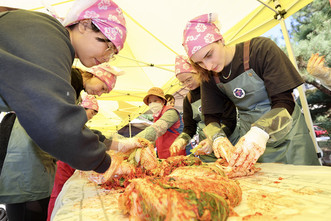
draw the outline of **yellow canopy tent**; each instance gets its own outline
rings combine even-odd
[[[313,0],[244,0],[179,0],[141,0],[137,1],[127,0],[113,0],[122,8],[126,18],[128,34],[124,48],[118,55],[115,60],[109,63],[124,70],[126,74],[117,78],[117,82],[113,91],[98,98],[100,108],[100,112],[91,123],[94,128],[100,129],[104,132],[115,131],[119,129],[148,109],[142,100],[149,88],[156,86],[161,88],[167,93],[173,94],[181,88],[174,74],[174,63],[176,54],[185,54],[183,47],[181,46],[183,29],[188,20],[205,13],[215,12],[219,14],[221,27],[226,43],[233,44],[261,35],[279,23],[281,23],[288,50],[291,52],[291,47],[287,38],[287,31],[283,20],[311,2]],[[47,12],[40,0],[2,0],[0,5]],[[64,17],[74,0],[43,0],[53,6],[60,16]],[[118,101],[124,101],[137,107],[128,117],[120,117],[113,112],[120,111]],[[300,97],[303,105],[307,107],[303,91],[299,87]],[[309,126],[311,122],[308,108],[304,113]],[[293,52],[289,53],[294,64]],[[82,66],[77,60],[73,65]]]

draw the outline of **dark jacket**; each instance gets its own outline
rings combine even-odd
[[[75,168],[82,170],[94,170],[98,172],[105,172],[110,166],[110,157],[106,152],[106,146],[98,141],[98,137],[85,126],[87,120],[85,110],[75,104],[76,93],[70,83],[70,73],[75,53],[70,41],[69,33],[57,20],[43,13],[21,10],[0,12],[0,85],[0,109],[6,111],[11,110],[15,111],[17,117],[29,136],[33,139],[40,148]]]

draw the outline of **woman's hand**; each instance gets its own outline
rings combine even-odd
[[[179,154],[178,153],[182,150],[184,150],[187,144],[187,141],[185,139],[181,138],[177,139],[172,143],[172,144],[169,149],[170,151],[171,156],[175,156]]]
[[[199,143],[200,148],[194,153],[197,155],[207,155],[211,154],[211,153],[213,150],[212,146],[212,142],[207,138],[203,140]]]
[[[104,173],[97,173],[93,171],[91,171],[87,172],[87,176],[89,180],[97,184],[102,184],[106,182],[110,179],[115,175],[117,170],[119,169],[121,164],[123,161],[123,157],[117,156],[116,154],[111,156],[111,164],[107,171]]]
[[[142,147],[142,146],[138,140],[138,138],[134,137],[133,138],[129,138],[121,139],[117,140],[118,144],[117,146],[117,150],[120,152],[126,152],[132,149],[133,149],[137,148]]]
[[[227,137],[219,137],[215,139],[213,143],[213,150],[216,157],[218,158],[222,157],[224,160],[225,158],[228,163],[231,158],[235,150],[235,148],[232,144],[228,139]]]
[[[266,144],[269,138],[269,136],[266,132],[261,129],[257,127],[253,127],[242,137],[241,137],[237,144],[235,146],[235,151],[229,161],[229,166],[231,166],[235,168],[245,169],[249,169],[250,168],[255,164],[258,159],[264,152],[266,148]]]

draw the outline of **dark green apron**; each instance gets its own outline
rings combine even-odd
[[[5,159],[0,178],[0,202],[5,204],[20,203],[30,201],[34,201],[46,198],[50,196],[54,182],[56,166],[54,158],[42,150],[33,142],[19,122],[16,117],[16,119],[13,126],[8,145],[7,153]]]
[[[244,63],[245,71],[234,79],[227,83],[221,83],[218,77],[214,77],[219,89],[233,101],[237,108],[239,116],[239,133],[241,137],[247,133],[253,123],[259,119],[262,115],[271,110],[271,103],[264,85],[264,81],[256,74],[254,70],[249,68],[249,42],[245,42],[244,47]],[[275,162],[300,165],[320,165],[318,158],[303,115],[297,103],[292,114],[293,122],[292,128],[288,134],[280,140],[270,143],[268,142],[264,154],[259,158],[258,162]]]

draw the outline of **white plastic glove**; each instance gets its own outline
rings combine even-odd
[[[118,144],[117,147],[117,151],[122,152],[126,152],[132,149],[138,148],[143,146],[138,142],[138,138],[134,137],[132,138],[121,139],[117,140]]]
[[[199,143],[200,148],[195,152],[195,155],[207,155],[211,154],[211,153],[213,150],[212,146],[212,142],[207,138],[203,140]]]
[[[170,151],[171,156],[175,156],[182,150],[184,150],[188,142],[184,139],[182,138],[178,138],[180,139],[176,139],[172,144],[169,149]]]
[[[233,151],[234,153],[234,147],[231,143],[226,136],[226,135],[222,128],[225,125],[221,125],[215,122],[211,122],[213,123],[208,124],[203,130],[208,139],[212,141],[212,148],[216,157],[219,158],[221,157],[226,159],[228,162],[229,156]]]
[[[222,157],[224,160],[225,158],[228,163],[231,158],[231,157],[235,151],[235,147],[232,144],[227,137],[219,137],[215,139],[213,143],[213,150],[216,157],[218,158]]]
[[[121,164],[123,161],[123,157],[120,157],[116,155],[112,155],[111,158],[111,164],[110,166],[105,173],[97,173],[93,171],[89,171],[87,175],[89,180],[97,184],[102,184],[106,182],[115,175],[117,170],[119,169]]]
[[[248,169],[252,167],[256,162],[258,159],[264,152],[266,148],[266,144],[269,138],[269,137],[268,133],[257,127],[253,126],[244,136],[240,138],[237,144],[235,145],[236,149],[234,153],[229,161],[229,166],[236,167],[240,167],[240,170]]]
[[[312,55],[308,62],[307,67],[307,71],[312,75],[322,81],[326,86],[331,87],[331,68],[328,68],[325,64],[325,57],[323,56],[319,56],[319,54],[317,52],[316,54],[312,54]]]

